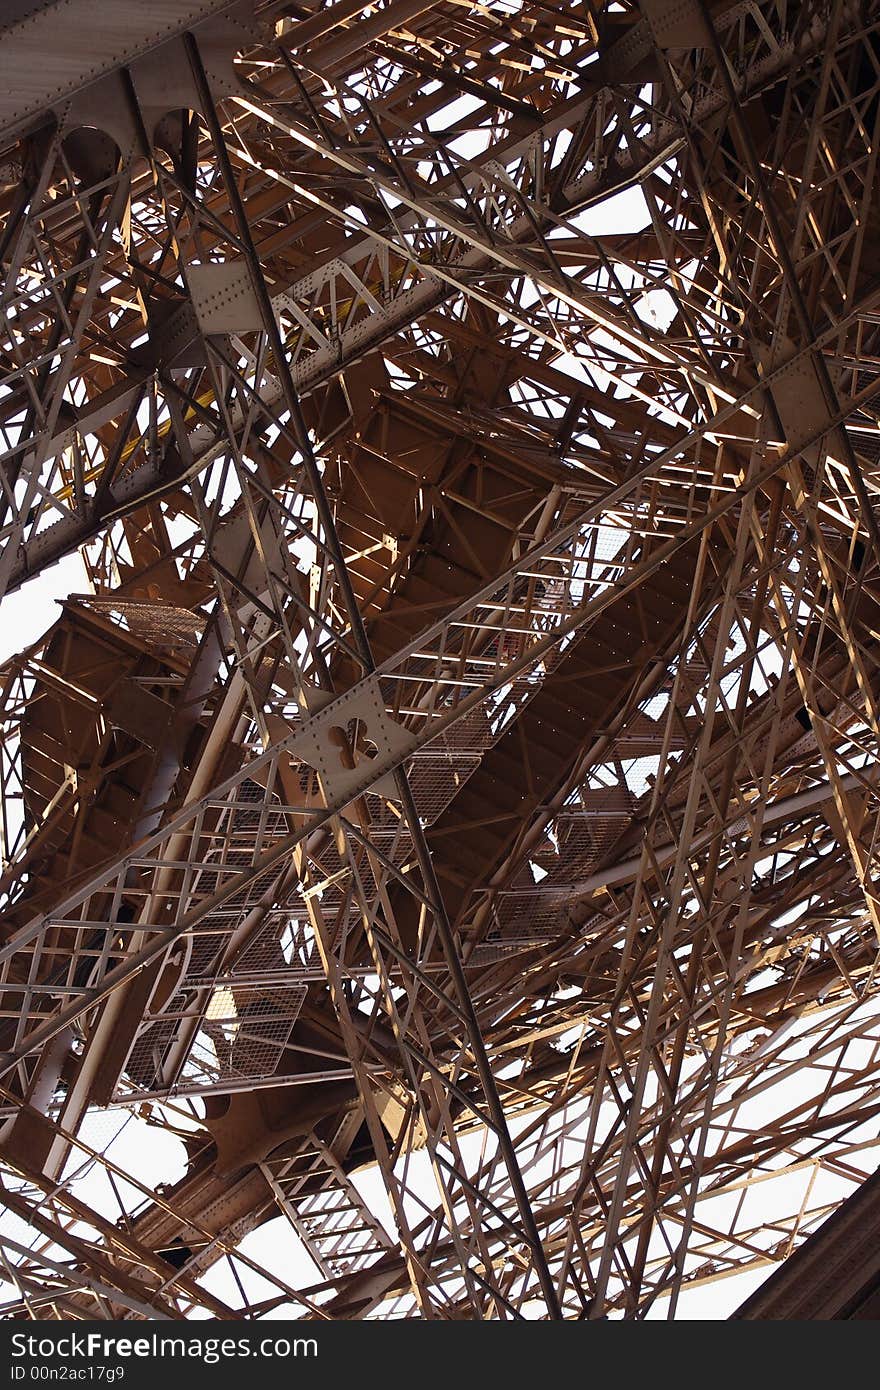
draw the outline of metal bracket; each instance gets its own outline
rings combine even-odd
[[[361,721],[365,730],[364,738],[376,748],[375,759],[380,762],[387,760],[396,765],[412,743],[412,735],[386,713],[378,678],[368,678],[345,695],[337,697],[328,711],[317,714],[297,737],[291,751],[314,768],[319,775],[327,800],[357,794],[364,777],[364,766],[348,768],[343,764],[341,743],[332,737],[334,729],[344,731],[354,721]],[[371,783],[369,793],[389,799],[395,799],[397,794],[393,771]]]
[[[257,331],[263,326],[259,307],[247,265],[242,259],[218,263],[194,264],[187,267],[186,275],[195,314],[200,330],[205,336]]]
[[[767,372],[773,371],[775,375],[770,390],[786,439],[788,446],[797,450],[799,441],[815,441],[820,435],[838,427],[829,423],[829,409],[823,393],[815,365],[808,354],[802,352],[795,354],[794,346],[786,341],[781,350],[777,346],[772,355],[768,353],[763,364]],[[804,457],[812,463],[818,454],[818,445],[814,442],[806,444],[803,449]],[[775,360],[787,352],[791,352],[791,361],[786,365]],[[768,420],[765,425],[765,432],[774,430],[772,425]]]
[[[657,47],[664,51],[679,49],[690,49],[706,46],[710,40],[703,14],[695,0],[639,0],[639,6],[648,24]]]

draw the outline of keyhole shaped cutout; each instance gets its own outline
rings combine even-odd
[[[378,754],[378,747],[374,741],[368,737],[367,726],[363,719],[353,717],[344,727],[340,725],[330,727],[328,734],[329,741],[337,747],[341,767],[346,770],[352,770],[365,761],[374,759]]]

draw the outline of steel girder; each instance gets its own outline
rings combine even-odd
[[[172,14],[147,55],[136,34],[89,74],[68,63],[63,100],[21,93],[11,119],[3,259],[4,586],[14,587],[82,545],[91,586],[4,668],[2,1022],[4,1219],[0,1229],[8,1308],[17,1316],[265,1316],[575,1317],[673,1315],[707,1283],[782,1259],[871,1169],[876,1149],[878,620],[876,151],[880,122],[880,19],[859,3],[630,7],[382,5],[365,14],[345,1],[304,15],[277,4],[214,19]],[[185,1155],[171,1186],[117,1154],[137,1129]],[[301,1279],[253,1252],[274,1217],[304,1261]]]

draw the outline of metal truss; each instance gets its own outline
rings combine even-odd
[[[0,589],[4,611],[81,555],[82,577],[48,632],[22,631],[0,673],[0,1301],[7,1318],[582,1318],[684,1316],[786,1256],[876,1167],[880,1130],[878,1079],[880,529],[878,525],[880,13],[859,0],[416,3],[166,5],[158,29],[125,4],[106,29],[99,6],[72,0],[53,39],[53,4],[0,30],[0,181]],[[49,54],[38,80],[21,76],[39,45]]]

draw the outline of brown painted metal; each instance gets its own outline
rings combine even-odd
[[[84,575],[46,634],[25,628],[0,673],[0,1085],[0,1302],[13,1317],[208,1317],[642,1318],[737,1305],[735,1277],[783,1262],[876,1167],[880,622],[878,142],[880,135],[880,14],[855,0],[571,3],[165,4],[149,33],[91,0],[70,0],[63,20],[81,37],[29,69],[30,47],[52,44],[51,5],[0,30],[3,315],[0,319],[0,591],[11,596],[80,552]]]

